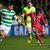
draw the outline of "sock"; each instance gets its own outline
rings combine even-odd
[[[34,31],[34,32],[36,35],[37,40],[41,43],[41,39],[39,35]]]
[[[37,33],[36,36],[36,37],[38,41],[42,44],[42,42],[40,37]]]
[[[28,43],[31,43],[32,39],[32,36],[30,31],[28,34],[29,38],[28,39]]]
[[[32,40],[32,35],[31,34],[33,33],[29,32],[29,39]]]
[[[0,39],[0,42],[4,41],[2,40],[4,39]]]
[[[41,44],[38,39],[38,43],[41,47]]]

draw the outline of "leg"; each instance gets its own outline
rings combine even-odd
[[[28,43],[31,43],[32,39],[32,35],[31,28],[28,28]]]
[[[40,34],[38,31],[38,29],[34,29],[34,32],[36,36],[37,41],[38,39],[38,43],[41,47],[41,44],[43,44],[43,40],[42,42],[41,38],[39,34]]]
[[[40,32],[42,37],[46,38],[46,33],[42,27],[42,25],[39,30],[41,31],[38,32]]]
[[[6,36],[5,32],[3,31],[5,30],[0,30],[0,39],[1,43],[2,41]]]
[[[5,30],[1,30],[2,39],[4,39],[6,36],[5,32],[3,31]]]

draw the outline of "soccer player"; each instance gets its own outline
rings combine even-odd
[[[42,41],[38,33],[37,29],[37,25],[36,22],[37,24],[36,18],[36,14],[31,13],[33,14],[31,14],[32,22],[32,27],[35,34],[36,38],[38,41],[39,43],[39,40],[42,44]],[[40,45],[41,45],[41,44],[40,43]]]
[[[28,39],[28,43],[31,43],[32,39],[32,31],[31,26],[32,28],[31,23],[31,17],[29,15],[26,17],[26,21],[25,21],[27,29],[28,29],[28,37],[29,35]],[[35,7],[31,5],[33,4],[30,2],[28,2],[27,5],[27,7],[24,7],[23,12],[23,14],[35,13],[36,11]]]
[[[0,35],[1,39],[0,40],[3,39],[5,38],[3,37],[9,36],[9,33],[11,29],[11,27],[13,23],[12,18],[14,17],[15,18],[16,17],[15,13],[13,9],[13,4],[12,3],[8,3],[6,9],[4,9],[0,10],[0,12],[2,15],[1,26],[0,31]]]
[[[38,40],[38,43],[41,42],[39,43],[43,45],[43,42],[40,37],[42,34],[45,38],[46,37],[46,33],[43,33],[44,31],[40,22],[42,20],[45,26],[47,26],[47,24],[45,20],[43,15],[40,10],[37,12],[36,21],[36,26],[37,34],[38,38],[37,36]]]

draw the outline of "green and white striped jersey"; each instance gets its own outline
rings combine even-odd
[[[15,16],[16,16],[14,10],[9,11],[8,9],[3,9],[0,11],[2,15],[2,17],[1,24],[8,25],[6,26],[11,26],[13,23],[12,19],[14,15]]]

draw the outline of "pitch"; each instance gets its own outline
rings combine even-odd
[[[35,37],[33,35],[33,39],[31,43],[29,45],[27,42],[27,36],[25,37],[9,37],[4,39],[2,43],[0,41],[0,50],[50,50],[50,45],[49,47],[50,43],[50,37],[49,36],[46,38],[42,38],[43,41],[45,46],[47,47],[39,46],[37,43],[37,41]]]

